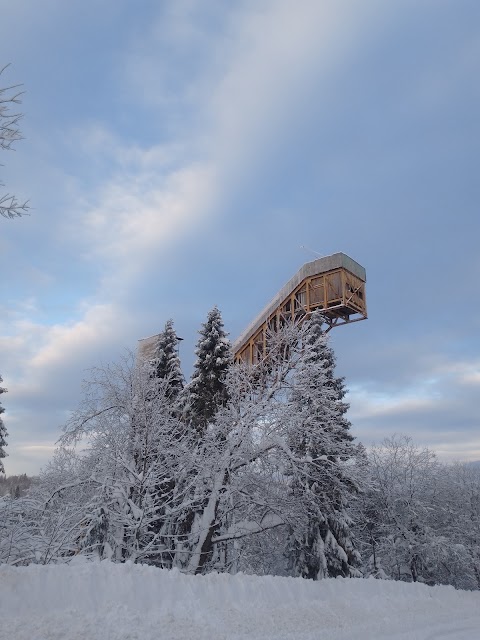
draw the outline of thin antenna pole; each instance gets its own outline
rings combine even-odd
[[[322,255],[310,248],[304,245],[301,245],[300,248],[317,256],[318,257],[323,257]]]

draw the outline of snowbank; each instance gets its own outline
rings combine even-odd
[[[480,636],[480,593],[456,591],[451,587],[427,587],[423,585],[359,579],[351,580],[338,579],[315,582],[298,579],[235,575],[189,576],[141,565],[79,562],[68,565],[19,567],[0,566],[0,638],[7,640],[91,640],[216,639],[285,639],[374,640],[380,638],[414,640],[436,639],[477,640]]]

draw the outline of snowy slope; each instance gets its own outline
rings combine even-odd
[[[139,565],[84,562],[78,564],[16,568],[0,566],[0,638],[7,640],[91,640],[216,639],[289,639],[374,640],[380,638],[414,640],[440,639],[475,640],[480,639],[480,593],[461,592],[449,587],[427,587],[423,585],[370,580],[327,580],[316,583],[299,579],[230,575],[189,576]]]

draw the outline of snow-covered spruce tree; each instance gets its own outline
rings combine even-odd
[[[6,438],[8,435],[3,421],[1,417],[5,410],[0,403],[0,473],[4,473],[4,466],[2,460],[7,455],[4,449],[5,446],[7,446]],[[0,394],[6,392],[6,388],[0,387]],[[0,375],[0,382],[4,381]]]
[[[219,408],[227,403],[228,397],[225,381],[226,374],[233,361],[231,346],[225,331],[220,311],[216,306],[208,313],[206,322],[202,326],[195,353],[197,358],[191,380],[185,389],[184,400],[184,414],[187,422],[202,436]]]
[[[320,313],[313,313],[307,324],[304,338],[300,346],[302,353],[291,382],[292,387],[288,407],[290,413],[289,446],[295,456],[290,459],[291,490],[298,501],[302,503],[304,516],[292,527],[287,553],[294,574],[313,579],[341,576],[345,577],[359,575],[358,568],[360,557],[355,547],[351,530],[352,523],[347,511],[350,496],[358,491],[355,476],[355,460],[360,452],[349,431],[350,425],[345,416],[348,406],[343,400],[345,391],[342,379],[336,377],[334,372],[335,358],[322,327],[323,319]]]
[[[228,398],[226,377],[233,361],[230,343],[226,334],[220,312],[216,306],[208,313],[206,322],[202,325],[195,353],[197,357],[190,383],[185,388],[179,400],[183,421],[188,427],[188,434],[196,440],[195,450],[192,459],[196,461],[197,467],[195,478],[190,487],[190,506],[178,523],[178,538],[183,550],[177,557],[176,562],[182,564],[181,556],[187,559],[198,545],[196,534],[200,522],[204,516],[204,510],[208,504],[212,505],[216,502],[209,495],[209,489],[203,479],[206,460],[206,452],[210,445],[206,440],[207,429],[210,425],[217,435],[218,430],[213,427],[214,418],[219,410],[227,404]],[[194,569],[191,560],[186,560],[189,571],[198,572],[204,568],[213,551],[211,540],[215,527],[211,528],[207,540],[200,544],[202,548],[198,565]]]
[[[181,395],[184,388],[184,379],[178,354],[178,344],[179,340],[173,325],[173,320],[169,319],[166,323],[163,331],[158,338],[155,356],[150,362],[152,369],[152,378],[165,394],[171,409],[177,417],[181,411]],[[159,478],[159,482],[155,489],[157,502],[159,506],[158,519],[152,523],[152,532],[156,535],[165,529],[165,510],[163,504],[167,505],[172,494],[175,490],[176,479],[167,472],[163,478]],[[177,523],[169,523],[169,530],[165,533],[165,542],[170,551],[169,558],[173,557],[175,550],[175,536],[178,528]],[[164,553],[162,563],[164,564],[166,555]]]
[[[178,345],[179,339],[175,331],[172,320],[171,319],[166,322],[164,330],[159,335],[155,356],[151,361],[152,369],[152,375],[156,378],[167,381],[167,393],[169,398],[174,399],[178,397],[184,387],[184,379],[178,354]]]

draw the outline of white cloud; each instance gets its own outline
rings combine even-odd
[[[424,412],[432,409],[435,405],[436,401],[431,395],[422,396],[420,392],[413,392],[409,390],[401,390],[397,393],[392,395],[363,392],[358,390],[351,390],[349,397],[352,410],[352,418],[354,421],[393,416],[399,417],[403,414],[408,414],[414,412]]]
[[[396,386],[388,385],[383,392],[380,376],[375,383],[367,386],[356,385],[351,388],[348,398],[351,406],[349,416],[353,424],[355,435],[367,445],[394,433],[402,433],[408,435],[419,444],[428,446],[437,452],[442,459],[480,460],[480,422],[472,409],[477,403],[480,367],[477,360],[464,361],[450,360],[437,354],[428,367],[422,366],[417,371],[415,359],[411,358],[411,376],[407,384],[397,380]],[[389,366],[396,366],[393,360]]]
[[[441,373],[447,378],[455,380],[460,384],[471,386],[480,385],[480,360],[464,360],[462,361],[455,361],[443,364],[441,368]]]
[[[37,473],[40,465],[45,464],[52,451],[60,433],[60,428],[66,421],[70,412],[77,405],[82,378],[88,377],[87,369],[103,360],[107,361],[118,356],[122,346],[128,344],[134,318],[114,303],[102,304],[85,304],[79,319],[50,326],[21,319],[12,328],[17,334],[0,340],[0,348],[2,352],[2,371],[9,393],[2,400],[6,411],[5,420],[9,434],[6,467],[8,474],[20,472]]]
[[[11,327],[17,334],[0,340],[0,348],[3,354],[2,363],[2,373],[8,383],[9,393],[6,407],[22,419],[14,430],[22,433],[35,429],[39,419],[23,415],[23,407],[28,407],[27,412],[32,410],[32,405],[48,404],[52,407],[63,407],[66,399],[78,396],[79,386],[87,368],[98,362],[99,358],[118,353],[122,346],[128,344],[134,318],[114,303],[96,304],[85,304],[83,311],[77,320],[51,325],[45,325],[21,319]]]
[[[42,369],[55,367],[66,361],[75,361],[86,350],[91,351],[107,340],[111,334],[111,330],[117,321],[119,311],[111,304],[99,304],[93,306],[86,311],[82,319],[71,324],[57,324],[45,330],[44,343],[35,353],[28,364],[29,368]]]
[[[86,234],[93,252],[105,256],[114,263],[116,269],[122,264],[122,272],[131,269],[139,270],[145,258],[153,251],[160,251],[171,243],[177,241],[183,234],[188,233],[206,217],[211,213],[213,207],[214,173],[210,167],[203,165],[192,165],[166,175],[161,184],[151,184],[155,182],[150,172],[144,174],[123,176],[122,180],[116,179],[103,187],[97,206],[89,211],[85,220],[87,227]]]
[[[42,453],[44,452],[47,454],[51,455],[55,449],[55,445],[37,444],[32,444],[18,447],[19,452],[34,453],[38,452]]]

